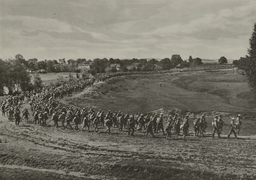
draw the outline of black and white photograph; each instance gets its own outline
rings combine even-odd
[[[256,0],[0,0],[0,180],[256,180]]]

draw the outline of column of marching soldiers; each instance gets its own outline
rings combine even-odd
[[[107,128],[103,131],[110,133],[112,127],[118,128],[121,131],[128,131],[128,135],[133,136],[135,131],[145,133],[147,137],[149,133],[154,137],[160,130],[168,139],[173,135],[177,136],[182,135],[184,138],[189,135],[189,114],[183,116],[177,113],[173,115],[168,115],[168,117],[164,117],[163,113],[135,114],[125,114],[121,111],[115,112],[111,112],[110,110],[106,113],[100,110],[96,112],[93,108],[87,109],[74,108],[74,107],[62,104],[57,100],[59,99],[84,90],[84,88],[92,86],[96,82],[105,81],[113,77],[124,75],[125,74],[111,74],[109,75],[99,75],[93,79],[80,79],[76,81],[66,82],[59,86],[49,86],[37,91],[27,92],[22,92],[21,94],[9,97],[1,103],[2,116],[7,116],[9,120],[15,120],[15,124],[18,125],[22,119],[29,121],[29,116],[32,116],[33,123],[43,126],[47,126],[47,122],[53,121],[54,125],[56,128],[60,127],[72,129],[79,130],[79,125],[81,130],[87,129],[89,132],[92,127],[94,132],[99,132],[102,128]],[[198,136],[202,136],[206,133],[207,123],[205,114],[196,117],[193,122],[194,135]],[[216,132],[219,138],[223,128],[224,122],[221,115],[214,115],[212,122],[212,126],[213,130],[212,135],[213,139]],[[231,118],[230,126],[229,130],[228,137],[233,133],[236,138],[239,133],[242,123],[240,114],[235,118]],[[29,113],[28,107],[21,107],[25,100],[29,103],[32,114]]]

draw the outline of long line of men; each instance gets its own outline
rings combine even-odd
[[[109,111],[105,114],[101,109],[97,112],[92,108],[88,110],[70,107],[62,104],[58,101],[58,98],[62,98],[71,94],[82,91],[85,87],[92,86],[95,82],[104,81],[115,76],[119,76],[119,74],[108,75],[102,74],[95,79],[81,79],[74,81],[65,82],[58,86],[46,87],[38,91],[28,92],[23,92],[19,95],[11,96],[2,102],[1,111],[2,109],[2,115],[7,115],[10,120],[15,119],[15,124],[18,126],[22,117],[27,121],[29,120],[29,111],[27,106],[22,110],[22,105],[25,99],[28,101],[31,109],[34,123],[39,125],[46,126],[48,121],[51,120],[54,122],[54,126],[73,129],[72,124],[73,122],[75,126],[74,129],[79,130],[79,125],[81,125],[81,130],[87,129],[89,132],[91,127],[94,128],[94,132],[99,132],[100,127],[106,128],[106,132],[110,133],[112,127],[117,127],[121,132],[125,127],[128,131],[128,135],[134,135],[135,130],[146,133],[146,135],[150,134],[154,137],[156,132],[157,134],[160,130],[168,139],[173,134],[179,135],[181,132],[184,138],[189,135],[189,115],[182,116],[178,114],[173,115],[169,115],[165,119],[162,113],[158,114],[157,113],[145,114],[125,114],[120,111],[118,112],[113,112]],[[206,132],[207,124],[205,117],[205,113],[195,119],[193,123],[194,132],[197,136],[202,135]],[[213,130],[212,137],[214,138],[216,132],[219,138],[224,124],[221,116],[216,115],[213,119],[212,124]],[[236,119],[232,118],[230,125],[230,129],[228,137],[233,133],[236,138],[239,133],[242,122],[241,121],[241,114]]]

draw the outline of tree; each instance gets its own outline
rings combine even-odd
[[[220,57],[219,61],[218,59],[219,64],[227,64],[227,62],[228,62],[226,57],[222,56],[223,57]]]
[[[85,64],[86,63],[86,59],[82,58],[78,58],[77,60],[77,64]]]
[[[36,71],[37,69],[36,70],[36,65],[38,60],[35,58],[31,59],[30,58],[27,62],[28,66],[28,69],[32,71]]]
[[[189,56],[189,63],[192,62],[193,59],[192,56]]]
[[[245,71],[248,81],[248,83],[254,93],[256,94],[256,24],[255,22],[253,32],[251,38],[249,39],[250,47],[248,50],[248,54],[249,54],[246,59],[243,59],[243,61],[244,61],[242,66]]]
[[[152,59],[148,61],[148,63],[153,64],[157,64],[159,62],[155,59]]]
[[[15,54],[15,61],[17,61],[17,62],[22,64],[26,67],[24,68],[28,68],[28,63],[23,57],[21,54],[17,54],[16,56]]]
[[[238,69],[242,69],[245,70],[246,69],[246,65],[249,58],[249,56],[245,56],[247,57],[240,57],[240,59],[238,60],[233,60],[233,65],[237,67]]]
[[[49,72],[54,72],[55,70],[54,66],[54,62],[51,60],[47,60],[46,63],[46,71]]]
[[[183,62],[183,61],[180,55],[176,54],[174,54],[173,56],[172,54],[171,63],[171,68],[174,68],[178,65]]]
[[[46,62],[44,61],[40,61],[36,63],[36,69],[39,70],[43,69],[46,70]]]
[[[169,58],[166,58],[162,59],[159,63],[160,66],[162,66],[162,69],[165,70],[170,70],[170,69],[172,65],[171,60]]]
[[[120,67],[120,71],[125,72],[129,71],[128,70],[127,66],[125,64],[121,64]]]
[[[196,66],[204,64],[203,63],[201,58],[197,57],[198,58],[195,58],[191,60],[189,60],[189,64],[193,66]]]
[[[185,68],[190,66],[190,63],[186,61],[184,61],[180,64],[180,68]]]

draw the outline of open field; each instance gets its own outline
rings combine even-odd
[[[46,127],[34,125],[31,117],[28,122],[22,121],[20,126],[15,126],[13,122],[0,115],[0,179],[50,179],[121,179],[125,180],[136,179],[186,179],[190,180],[207,179],[215,180],[220,179],[256,179],[256,139],[255,100],[252,100],[244,76],[230,73],[202,72],[177,73],[156,75],[133,75],[117,78],[113,78],[104,83],[101,82],[92,87],[87,88],[82,92],[60,100],[61,102],[81,107],[94,107],[105,111],[109,110],[116,111],[121,110],[125,113],[146,113],[154,111],[164,112],[165,116],[175,108],[187,112],[191,112],[189,117],[190,131],[189,136],[184,140],[182,136],[175,136],[167,140],[162,133],[156,134],[156,138],[146,137],[144,133],[136,131],[134,136],[128,136],[126,128],[123,132],[113,127],[110,134],[105,133],[105,128],[101,127],[99,133],[79,130],[80,131],[53,127],[53,122],[48,119]],[[236,115],[240,112],[245,117],[239,139],[227,138],[230,120],[229,115]],[[205,112],[208,125],[207,132],[204,137],[197,137],[193,135],[192,121],[197,114]],[[221,138],[211,139],[211,123],[213,111],[224,115],[225,124]],[[28,106],[26,102],[23,106]]]
[[[93,87],[89,90],[87,89],[83,92],[72,97],[68,97],[64,100],[70,103],[68,104],[84,107],[88,107],[93,106],[104,111],[111,110],[116,111],[120,110],[126,113],[146,113],[160,109],[169,110],[176,108],[186,111],[198,113],[203,112],[221,111],[219,112],[250,114],[256,112],[256,102],[253,97],[249,92],[250,90],[247,84],[245,76],[231,73],[221,72],[185,72],[183,73],[178,73],[146,75],[132,75],[119,78],[114,78],[108,81],[108,83],[100,83]],[[160,88],[160,82],[162,85]]]
[[[58,79],[60,80],[67,81],[69,77],[69,74],[73,75],[74,79],[76,77],[76,73],[71,72],[71,73],[66,72],[63,72],[59,73],[41,73],[39,74],[43,82],[43,84],[48,85],[52,83],[55,83]],[[32,83],[33,81],[34,74],[32,73],[30,74],[32,78],[31,79]]]

